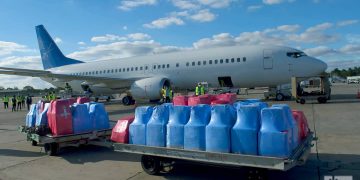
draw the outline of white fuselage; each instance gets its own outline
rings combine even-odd
[[[264,45],[258,46],[244,46],[226,47],[161,54],[99,61],[70,65],[49,69],[54,73],[68,74],[86,76],[109,77],[127,80],[132,79],[141,79],[151,77],[164,77],[170,80],[173,86],[180,89],[190,89],[195,87],[197,82],[206,82],[215,87],[220,86],[218,77],[230,77],[234,87],[248,87],[275,86],[280,84],[289,83],[292,76],[299,76],[304,77],[316,75],[322,72],[326,69],[326,64],[319,60],[305,55],[297,58],[289,56],[287,53],[292,52],[302,52],[295,49],[287,47]],[[101,94],[122,92],[129,88],[131,84],[126,82],[109,85],[97,84],[90,86],[95,93]],[[82,92],[80,84],[84,81],[74,81],[69,82],[73,89]],[[57,82],[50,79],[43,79],[57,86],[64,87],[64,82]]]

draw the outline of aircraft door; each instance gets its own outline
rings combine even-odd
[[[273,69],[273,59],[272,50],[266,49],[263,52],[263,65],[264,69]]]

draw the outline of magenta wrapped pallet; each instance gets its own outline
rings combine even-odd
[[[173,98],[173,104],[176,105],[183,106],[187,106],[188,104],[188,98],[190,97],[186,96],[177,96]]]
[[[221,101],[228,102],[225,104],[233,104],[237,99],[237,95],[233,93],[227,93],[223,94],[220,94],[214,97],[216,97],[216,100]]]
[[[206,104],[210,105],[211,103],[211,96],[209,95],[202,95],[198,96],[193,96],[188,98],[188,105],[191,106],[195,106],[201,104]]]

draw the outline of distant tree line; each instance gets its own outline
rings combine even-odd
[[[340,77],[345,78],[349,76],[360,76],[360,67],[356,67],[352,68],[344,69],[339,70],[341,69],[336,68],[332,71],[331,72],[332,75],[336,75]]]

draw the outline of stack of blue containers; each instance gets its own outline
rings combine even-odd
[[[151,117],[153,110],[153,108],[149,106],[143,106],[141,107],[137,107],[135,111],[135,117],[134,121],[130,124],[129,129],[129,143],[131,144],[146,145],[146,126]]]
[[[293,116],[290,107],[286,104],[276,104],[271,107],[279,107],[284,109],[287,120],[290,127],[289,128],[289,133],[291,133],[291,147],[293,151],[299,144],[299,130],[296,121]]]
[[[89,112],[87,108],[87,105],[83,104],[78,104],[76,103],[71,106],[72,116],[73,126],[73,130],[74,134],[76,134],[88,132],[92,131],[94,122],[90,120],[90,117]],[[101,126],[105,127],[105,123],[101,123]],[[104,120],[103,118],[102,120]]]
[[[233,125],[234,121],[234,111],[233,107],[227,104],[223,105],[218,105],[212,106],[211,111],[211,118],[210,122],[206,127],[206,151],[215,152],[220,152],[229,153],[231,148],[230,144],[230,131]]]
[[[93,103],[95,104],[90,104],[89,111],[90,121],[93,122],[93,129],[96,130],[100,130],[107,129],[110,127],[109,122],[109,118],[104,106],[104,104],[100,103]]]
[[[257,155],[258,153],[258,134],[260,127],[260,119],[258,111],[258,107],[255,105],[243,105],[238,109],[237,110],[237,118],[236,122],[231,131],[231,149],[233,153],[253,155]]]
[[[211,107],[205,104],[201,104],[196,106],[191,107],[191,111],[190,118],[189,122],[185,125],[184,130],[184,149],[195,150],[200,150],[205,151],[205,130],[206,126],[209,122],[211,114]]]
[[[169,107],[167,106],[161,105],[154,107],[154,109],[152,115],[146,127],[146,145],[150,146],[154,146],[165,147],[166,145],[166,125],[169,119]]]
[[[43,113],[42,111],[36,118],[36,126],[46,126],[48,125],[48,121],[47,114],[50,104],[51,103],[46,103],[44,107]]]
[[[190,115],[190,107],[188,106],[170,106],[169,109],[169,121],[167,125],[166,145],[167,147],[184,149],[184,128],[185,124],[189,121]]]
[[[37,112],[37,108],[36,104],[32,104],[30,108],[30,110],[26,116],[26,127],[35,127],[36,119]]]
[[[148,106],[142,107],[138,107],[135,112],[135,119],[131,125],[129,130],[130,136],[129,142],[133,144],[184,149],[226,153],[234,153],[252,155],[258,155],[285,158],[289,156],[294,148],[299,144],[297,136],[298,129],[294,120],[289,106],[281,104],[268,108],[268,104],[256,99],[250,99],[240,102],[236,102],[233,106],[229,105],[217,105],[211,106],[203,104],[195,106],[174,106],[168,103],[153,108]]]
[[[289,129],[288,121],[283,108],[275,107],[269,108],[264,108],[261,113],[261,126],[259,134],[259,155],[266,156],[270,156],[281,157],[285,158],[289,156],[291,152],[291,133],[289,132],[290,128]]]

